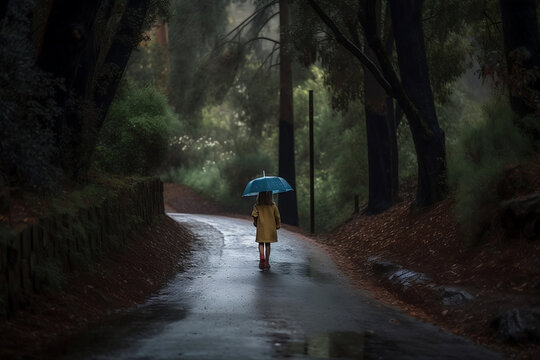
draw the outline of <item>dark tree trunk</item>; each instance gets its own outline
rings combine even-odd
[[[376,214],[386,210],[395,204],[397,200],[398,189],[397,153],[396,130],[395,123],[393,120],[392,99],[388,97],[369,71],[364,71],[364,99],[368,153],[369,183],[369,196],[367,212],[371,214]]]
[[[516,50],[521,49],[525,57],[521,65],[526,69],[530,69],[535,66],[540,67],[540,41],[536,13],[536,0],[500,0],[500,6],[503,26],[504,38],[504,45],[508,71],[509,75],[513,73],[513,67],[516,65],[515,58],[512,54]],[[529,101],[523,96],[512,90],[512,84],[510,84],[510,101],[513,111],[521,116],[534,112],[535,110]],[[540,81],[538,80],[530,87],[535,90],[540,90]]]
[[[92,31],[97,13],[101,5],[102,1],[87,1],[79,2],[68,0],[57,0],[54,3],[50,13],[42,45],[42,50],[37,61],[38,66],[56,76],[65,80],[65,84],[68,91],[72,90],[74,81],[79,71],[81,59],[91,38]]]
[[[89,160],[89,149],[87,145],[87,138],[92,136],[83,130],[86,124],[78,108],[82,103],[75,105],[74,101],[86,100],[84,96],[92,77],[95,61],[92,57],[94,53],[94,38],[93,29],[98,11],[102,3],[101,0],[80,2],[68,0],[59,0],[54,2],[48,19],[41,50],[37,62],[38,66],[59,78],[64,79],[65,91],[58,95],[56,100],[65,110],[63,115],[57,122],[55,131],[57,135],[57,144],[59,151],[59,166],[69,172],[74,179],[85,178]]]
[[[432,90],[430,85],[422,25],[422,0],[389,0],[401,79],[404,89],[409,98],[416,107],[423,121],[409,121],[417,155],[418,169],[418,184],[416,200],[417,205],[422,206],[431,204],[444,198],[448,192],[445,146],[445,134],[439,126],[435,109]]]
[[[148,7],[148,0],[128,0],[126,10],[123,15],[121,21],[118,31],[113,40],[113,42],[106,56],[105,61],[106,66],[114,65],[114,71],[105,73],[98,81],[106,85],[104,90],[98,91],[94,94],[97,108],[103,113],[97,126],[99,130],[104,120],[108,110],[114,98],[116,92],[132,51],[138,44],[139,34],[141,33]]]
[[[388,94],[396,99],[400,108],[407,117],[413,136],[418,163],[418,186],[416,202],[419,206],[431,204],[445,197],[447,193],[447,182],[444,133],[439,127],[434,109],[433,97],[428,77],[426,56],[424,46],[421,13],[422,5],[421,1],[405,0],[390,0],[392,18],[402,81],[398,77],[388,56],[377,29],[379,25],[376,17],[377,0],[359,0],[359,10],[358,17],[362,24],[367,41],[371,49],[375,52],[380,68],[375,65],[357,46],[345,37],[336,24],[318,5],[315,0],[307,0],[311,7],[336,36],[336,40],[361,61],[364,66],[368,68]],[[405,90],[405,81],[411,93]],[[420,84],[421,88],[416,90],[415,86]]]
[[[66,90],[57,96],[57,103],[65,109],[64,114],[56,124],[57,144],[60,156],[57,164],[75,179],[85,180],[90,164],[91,156],[97,140],[97,135],[112,101],[132,50],[138,43],[147,10],[148,0],[128,0],[121,20],[111,44],[104,42],[97,43],[96,34],[102,33],[97,19],[103,0],[86,1],[80,2],[69,0],[58,0],[53,2],[37,63],[43,69],[64,80]],[[98,62],[104,52],[106,53],[104,64]]]
[[[364,101],[368,152],[369,190],[367,214],[375,214],[385,211],[397,202],[399,189],[398,172],[398,162],[396,128],[393,110],[393,100],[369,70],[364,66]],[[389,34],[384,46],[387,54],[392,54],[393,44],[393,37]],[[366,54],[373,62],[378,63],[375,54],[372,50],[366,49]],[[376,14],[379,22],[381,11],[380,1],[378,1]],[[387,25],[391,21],[387,15]]]
[[[0,0],[0,21],[4,18],[7,12],[8,6],[9,1],[7,0]]]
[[[296,189],[295,180],[294,124],[293,111],[293,98],[292,77],[289,32],[289,21],[288,0],[279,0],[280,16],[280,105],[279,128],[279,175],[287,180],[294,189]],[[298,225],[298,216],[296,191],[284,193],[279,195],[279,205],[283,223],[293,225]]]

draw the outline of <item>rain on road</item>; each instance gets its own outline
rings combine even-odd
[[[431,324],[422,323],[376,301],[363,292],[352,287],[324,252],[303,240],[301,236],[283,229],[278,231],[279,242],[272,246],[271,271],[261,272],[258,268],[258,251],[255,241],[255,227],[247,220],[205,215],[168,214],[174,219],[187,227],[199,237],[187,262],[185,272],[181,272],[158,293],[142,305],[114,316],[112,320],[67,342],[43,356],[67,359],[264,359],[281,358],[420,359],[501,359],[502,355],[476,346],[466,339],[452,335]]]

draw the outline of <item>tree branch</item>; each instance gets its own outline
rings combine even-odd
[[[276,16],[279,15],[279,11],[277,12],[276,12],[270,16],[263,22],[259,28],[255,33],[255,35],[258,35],[266,25],[271,20]]]
[[[362,63],[374,76],[379,83],[390,96],[394,97],[392,87],[382,74],[374,63],[351,41],[347,38],[334,22],[318,5],[314,0],[308,0],[310,5],[319,17],[332,31],[337,41],[362,62]]]
[[[276,51],[280,49],[281,48],[277,45],[279,44],[274,44],[272,51],[268,54],[264,60],[258,68],[255,73],[252,77],[251,82],[255,80],[257,75],[269,60],[271,64],[273,61],[273,56]],[[269,67],[269,68],[270,69],[272,66]]]
[[[235,37],[239,35],[246,26],[250,24],[257,15],[268,8],[278,3],[278,0],[274,0],[268,4],[258,9],[245,19],[238,25],[230,31],[224,37],[223,36],[221,41],[225,40],[228,37],[235,32],[238,31],[238,32],[235,36]]]
[[[249,40],[242,44],[242,46],[245,46],[250,43],[254,41],[261,40],[266,40],[274,43],[279,45],[281,43],[277,40],[273,39],[263,36],[259,36],[261,37],[257,37],[249,39]]]
[[[377,31],[376,16],[376,9],[375,4],[377,0],[366,0],[366,5],[364,15],[361,19],[368,44],[374,51],[383,73],[385,77],[390,83],[394,91],[392,96],[396,99],[410,123],[419,124],[425,128],[427,133],[431,131],[427,124],[420,114],[415,104],[410,99],[403,87],[394,69],[391,61],[387,53],[380,37]]]

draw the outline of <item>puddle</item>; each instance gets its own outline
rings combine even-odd
[[[280,261],[273,264],[274,271],[278,272],[279,274],[286,275],[295,275],[312,279],[316,280],[320,283],[332,283],[332,278],[326,273],[319,271],[316,265],[314,265],[310,260],[306,263],[296,263]]]
[[[285,357],[290,357],[296,355],[305,355],[310,358],[327,359],[333,358],[348,359],[364,359],[365,349],[365,333],[361,333],[348,331],[339,331],[323,334],[317,334],[309,337],[303,342],[290,342],[282,336],[277,336],[273,344],[278,358]]]

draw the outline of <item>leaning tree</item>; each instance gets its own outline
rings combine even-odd
[[[379,29],[378,12],[380,6],[377,0],[359,0],[357,18],[363,30],[368,50],[374,54],[375,59],[355,44],[315,0],[309,0],[310,6],[331,31],[337,41],[362,63],[364,69],[368,70],[388,95],[395,99],[408,120],[414,141],[418,165],[418,182],[416,202],[419,206],[428,205],[444,198],[447,192],[447,182],[444,132],[440,129],[434,107],[433,95],[429,79],[422,23],[422,1],[417,0],[397,1],[389,1],[393,34],[395,41],[401,78],[396,73]]]

